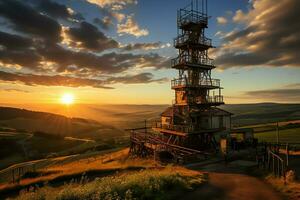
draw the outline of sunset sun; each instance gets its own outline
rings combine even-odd
[[[66,93],[62,95],[60,101],[62,104],[69,105],[74,103],[74,95],[69,93]]]

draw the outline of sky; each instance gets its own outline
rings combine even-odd
[[[99,104],[171,104],[175,92],[171,90],[170,81],[177,76],[178,71],[171,69],[170,60],[178,55],[173,45],[173,38],[177,36],[176,18],[177,10],[189,4],[191,0],[18,0],[0,0],[0,104],[59,103],[62,96],[67,93],[73,94],[76,103]],[[300,22],[299,18],[300,0],[208,0],[209,27],[206,31],[207,37],[212,38],[215,47],[208,53],[218,67],[212,72],[212,77],[220,79],[226,104],[268,102],[291,103],[300,103]]]

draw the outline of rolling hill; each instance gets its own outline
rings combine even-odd
[[[80,118],[69,118],[61,115],[43,112],[39,112],[22,109],[7,107],[0,107],[0,143],[1,147],[0,152],[0,169],[16,163],[34,159],[39,159],[47,157],[51,157],[61,155],[67,155],[76,154],[92,150],[100,150],[113,148],[123,142],[119,140],[124,139],[124,131],[117,129],[112,126],[106,125],[93,120],[91,120]]]

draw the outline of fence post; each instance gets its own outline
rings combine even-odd
[[[286,147],[286,165],[288,169],[289,163],[289,145],[287,142]]]
[[[273,171],[272,169],[274,175],[275,173],[275,160],[274,155],[272,155],[273,161]]]
[[[277,122],[276,130],[277,136],[277,143],[279,146],[279,123]]]
[[[20,174],[20,167],[18,167],[18,182],[20,182],[21,175]]]
[[[14,184],[15,182],[15,172],[14,174],[15,171],[13,167],[12,172],[12,180]]]
[[[271,167],[271,163],[270,152],[269,151],[267,152],[268,158],[268,169],[269,171]]]
[[[277,171],[278,175],[277,173],[278,177],[280,177],[280,170],[279,172],[280,169],[280,165],[279,167],[280,163],[279,161],[280,161],[277,157]]]
[[[282,170],[284,181],[285,186],[286,184],[286,170],[284,168],[284,163],[282,161]]]

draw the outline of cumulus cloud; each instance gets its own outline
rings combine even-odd
[[[84,20],[73,20],[75,11],[71,10],[66,6],[54,1],[46,0],[42,2],[37,0],[27,0],[26,3],[16,0],[4,1],[6,0],[0,0],[0,15],[6,23],[1,24],[0,26],[5,26],[9,25],[14,31],[0,31],[0,64],[1,68],[7,68],[8,72],[1,71],[1,81],[18,82],[28,85],[37,85],[56,86],[61,85],[73,87],[85,86],[89,86],[97,88],[110,88],[109,84],[120,83],[128,84],[135,83],[161,82],[165,79],[155,79],[152,73],[143,73],[135,75],[121,76],[121,74],[132,74],[130,70],[140,71],[139,69],[146,68],[161,69],[169,66],[169,59],[154,53],[138,52],[132,53],[128,51],[163,48],[164,44],[158,43],[139,43],[122,46],[115,40],[107,36],[94,25]],[[108,24],[112,16],[107,12],[102,22]]]
[[[149,73],[145,73],[134,75],[107,78],[103,80],[96,79],[82,78],[66,76],[58,75],[38,75],[32,74],[16,73],[12,73],[0,71],[0,80],[7,82],[20,83],[30,86],[40,85],[45,86],[56,86],[79,87],[88,87],[86,86],[97,88],[110,89],[114,88],[106,85],[119,83],[128,84],[148,83],[155,82],[164,82],[166,79],[154,79],[153,74]]]
[[[137,0],[86,0],[89,2],[93,4],[95,4],[101,7],[106,7],[106,6],[110,7],[114,10],[119,10],[123,9],[126,5],[135,4],[137,4]]]
[[[0,89],[0,91],[11,92],[16,92],[29,93],[29,91],[20,89],[12,88],[3,88],[5,89]]]
[[[147,83],[156,82],[160,83],[168,81],[169,80],[165,78],[157,79],[153,79],[153,74],[151,73],[141,73],[141,74],[119,77],[115,77],[107,79],[107,82],[112,83],[119,83],[130,84],[143,83]]]
[[[118,42],[114,41],[116,40],[111,39],[106,36],[93,25],[89,23],[84,21],[85,22],[81,22],[79,27],[73,27],[68,29],[67,32],[73,42],[74,46],[75,46],[92,50],[102,51],[107,49],[116,48],[118,47]]]
[[[228,23],[228,20],[224,17],[217,17],[217,23],[221,25],[224,25]]]
[[[131,16],[127,16],[125,23],[117,25],[117,31],[119,34],[121,36],[125,34],[127,34],[132,35],[137,37],[146,36],[150,33],[149,32],[147,29],[141,29],[135,20],[134,21],[133,15],[129,15]]]
[[[111,27],[112,27],[113,23],[112,19],[108,16],[103,17],[102,19],[96,18],[94,18],[93,22],[101,27],[102,29],[107,30]]]
[[[142,50],[153,50],[157,49],[164,48],[168,47],[168,44],[165,45],[160,42],[156,42],[152,43],[141,43],[129,44],[121,47],[121,50],[125,51]]]
[[[250,18],[250,16],[246,14],[241,10],[237,10],[234,16],[233,15],[233,20],[234,22],[243,23],[247,22]]]
[[[97,55],[91,52],[79,51],[74,51],[63,47],[57,44],[44,44],[40,46],[29,39],[19,36],[0,32],[0,43],[4,48],[0,52],[0,60],[2,64],[9,64],[11,65],[16,64],[29,69],[38,71],[38,69],[42,63],[47,62],[55,63],[56,68],[50,72],[63,72],[70,71],[75,72],[83,69],[90,70],[92,74],[96,72],[110,74],[123,72],[131,68],[137,67],[144,67],[165,68],[169,65],[165,63],[167,59],[157,54],[143,54],[121,53],[112,52],[100,55]]]
[[[38,12],[32,8],[18,1],[14,0],[7,1],[5,0],[0,0],[0,16],[4,17],[10,21],[13,25],[16,31],[20,31],[26,34],[30,34],[37,37],[47,40],[59,41],[61,39],[60,37],[61,27],[59,23],[55,20],[49,17]]]
[[[58,18],[62,18],[64,19],[71,18],[74,13],[74,11],[66,6],[49,0],[38,1],[38,8],[43,12],[53,17]]]
[[[252,6],[248,12],[237,11],[233,19],[236,22],[243,23],[243,28],[234,30],[231,32],[223,35],[224,42],[220,48],[212,51],[213,54],[216,58],[216,63],[222,68],[236,67],[253,66],[274,66],[278,67],[285,66],[290,66],[299,67],[300,65],[299,53],[300,49],[300,23],[299,19],[300,5],[300,1],[288,0],[254,0],[251,2]]]

